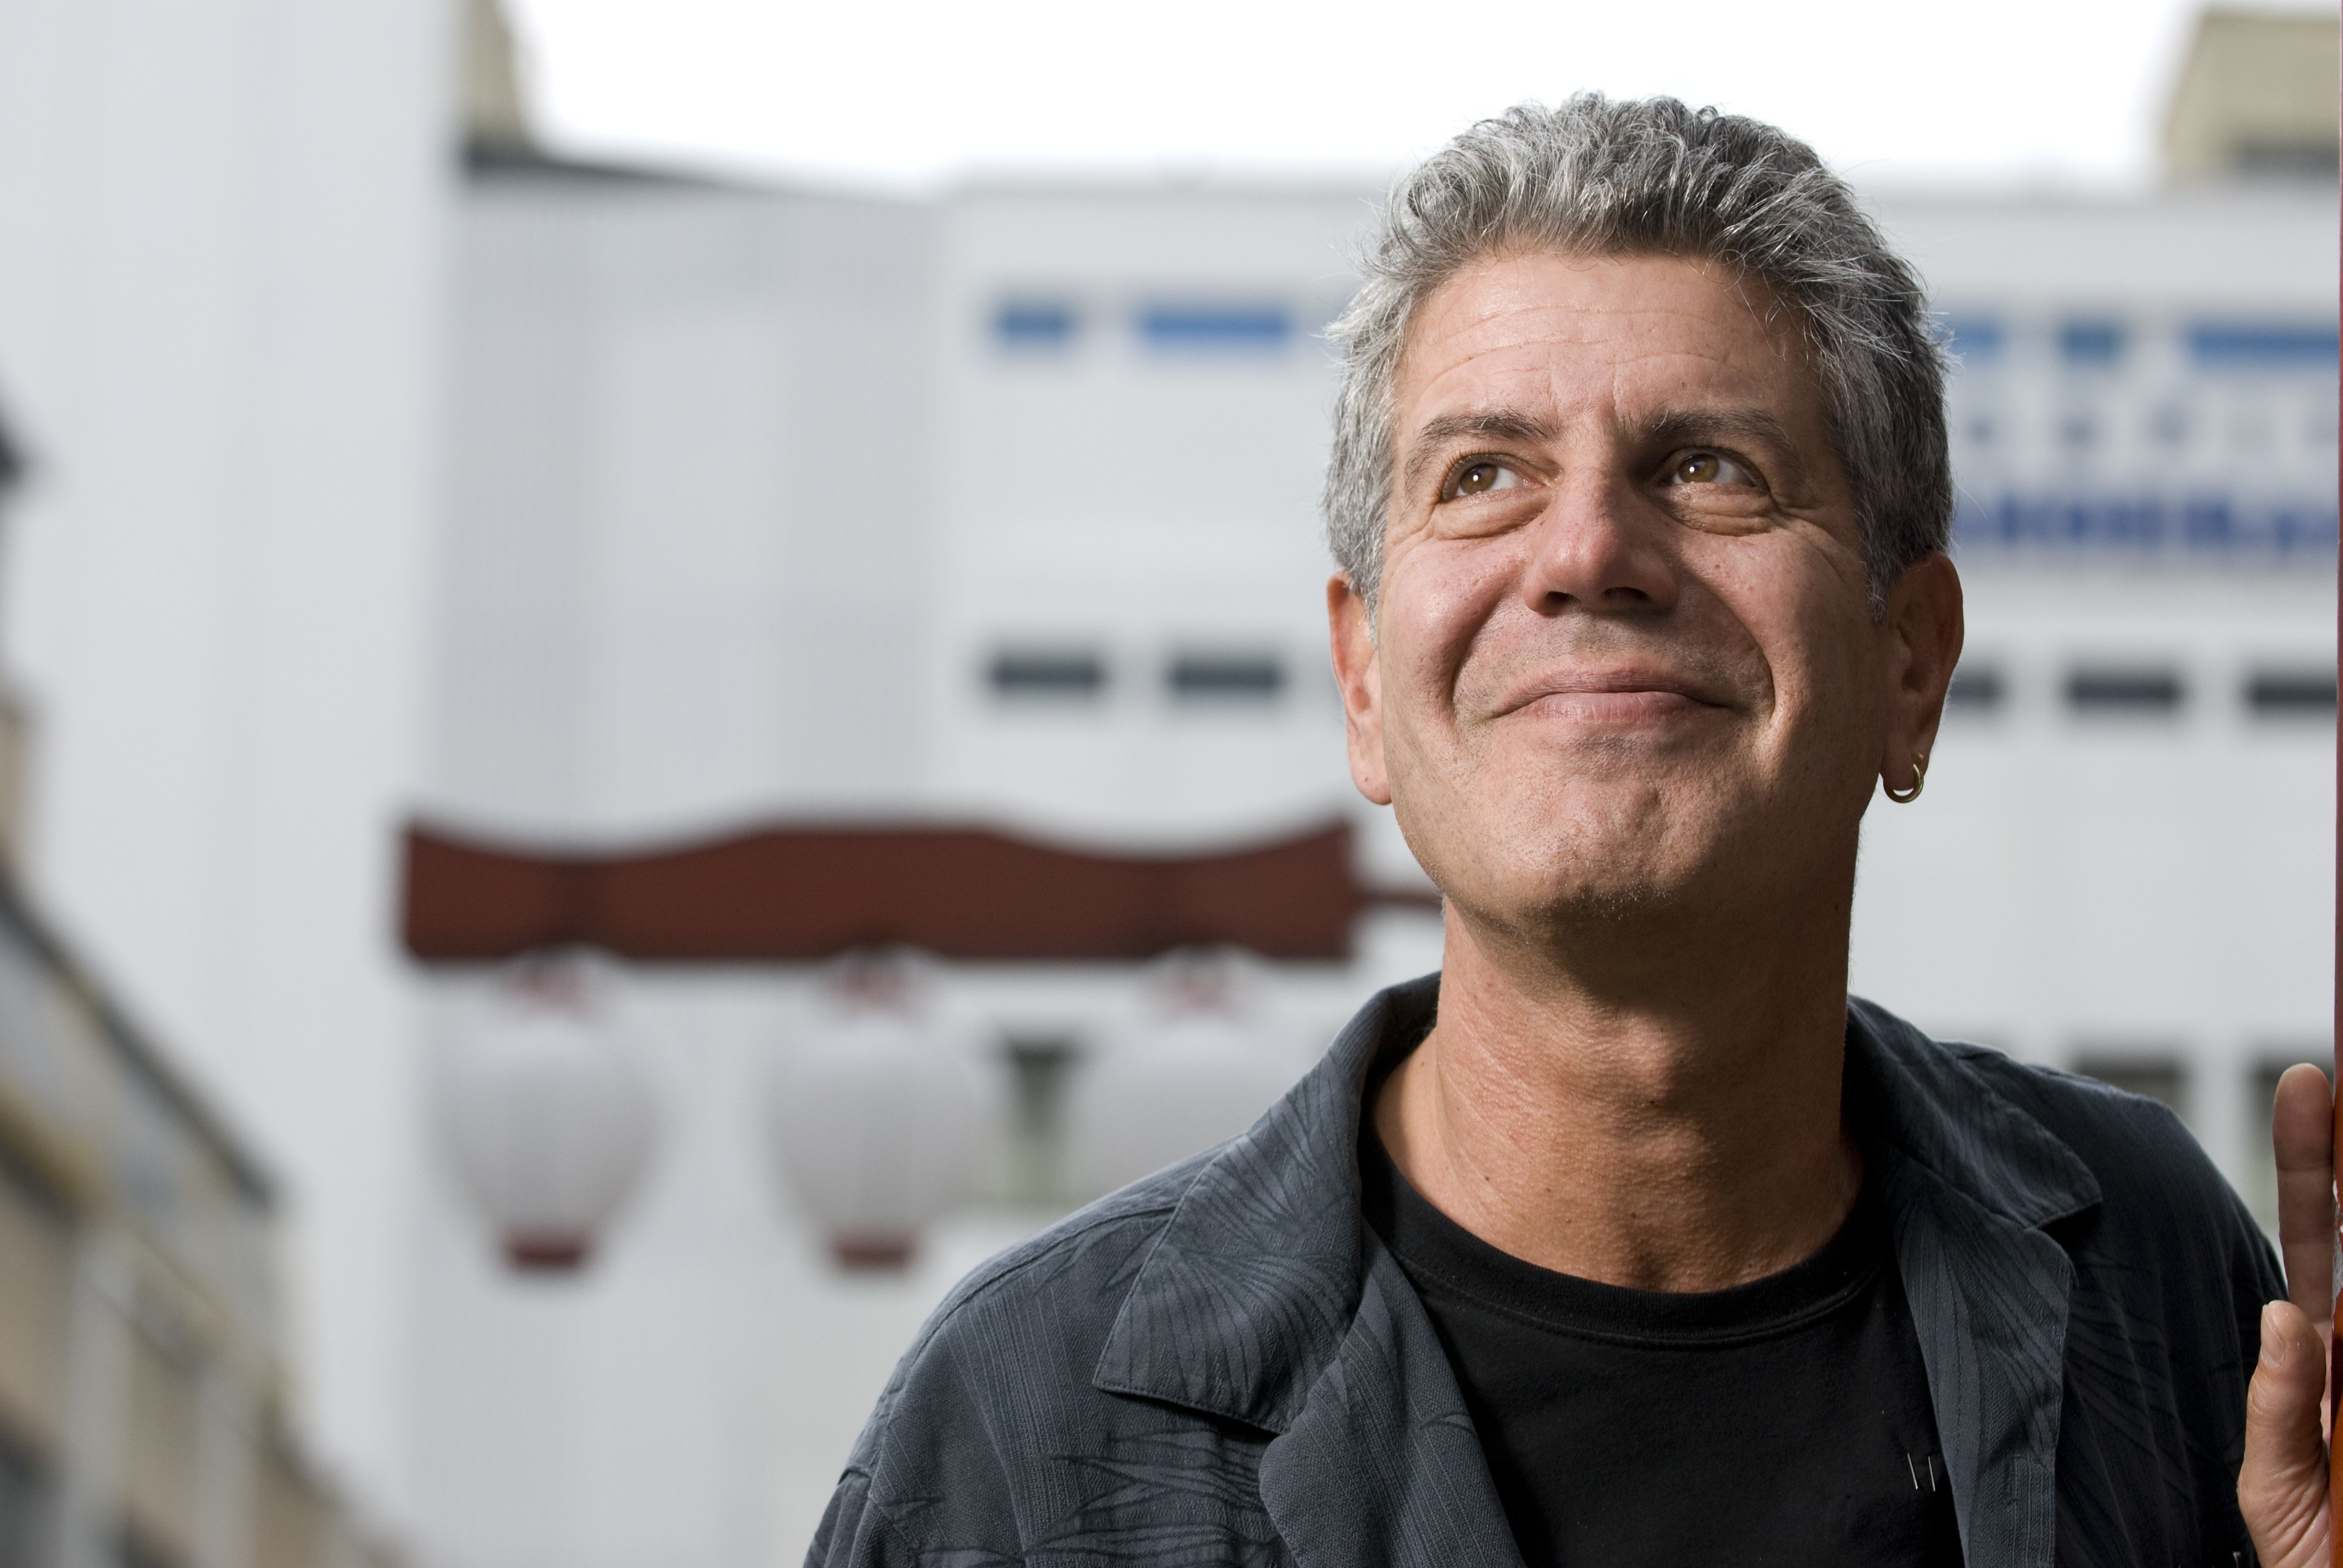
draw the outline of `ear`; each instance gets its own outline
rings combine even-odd
[[[1962,649],[1965,634],[1962,587],[1956,568],[1946,556],[1937,551],[1913,564],[1891,588],[1879,631],[1884,653],[1887,719],[1879,765],[1882,780],[1892,789],[1907,790],[1917,782],[1915,759],[1927,759],[1935,747],[1946,691]]]
[[[1379,659],[1369,607],[1343,573],[1332,576],[1326,588],[1332,663],[1343,702],[1350,767],[1354,784],[1366,799],[1383,807],[1392,801],[1384,759]]]

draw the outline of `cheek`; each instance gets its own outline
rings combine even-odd
[[[1426,540],[1393,561],[1386,575],[1379,624],[1386,667],[1417,692],[1452,693],[1463,663],[1519,573],[1511,541]]]
[[[1875,641],[1866,615],[1851,620],[1841,607],[1823,602],[1809,606],[1808,616],[1769,628],[1766,645],[1775,674],[1780,716],[1803,735],[1816,738],[1827,733],[1855,740],[1875,729],[1882,709],[1882,693],[1874,668]]]
[[[1794,549],[1776,552],[1739,550],[1704,575],[1748,643],[1750,658],[1762,665],[1770,688],[1774,723],[1806,736],[1826,728],[1863,729],[1878,703],[1877,681],[1872,678],[1876,642],[1865,597],[1851,592],[1835,573],[1816,570],[1810,553]]]

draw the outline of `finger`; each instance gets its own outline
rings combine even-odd
[[[2244,1456],[2238,1481],[2238,1504],[2265,1568],[2327,1568],[2329,1551],[2327,1462],[2319,1431],[2327,1360],[2324,1335],[2306,1314],[2288,1302],[2274,1302],[2265,1306],[2261,1325],[2262,1351],[2249,1386]]]
[[[2310,1319],[2321,1322],[2332,1316],[2337,1213],[2335,1193],[2332,1099],[2326,1078],[2316,1067],[2304,1064],[2289,1068],[2278,1081],[2273,1104],[2272,1138],[2277,1171],[2280,1243],[2291,1301]]]

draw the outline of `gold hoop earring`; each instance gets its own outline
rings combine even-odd
[[[1883,787],[1888,799],[1896,804],[1908,804],[1919,799],[1924,788],[1927,759],[1926,754],[1915,753],[1913,759],[1914,779],[1907,790],[1901,791],[1883,781]]]

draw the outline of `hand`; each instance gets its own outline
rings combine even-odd
[[[2238,1483],[2238,1503],[2264,1568],[2330,1568],[2332,1534],[2327,1452],[2321,1431],[2327,1389],[2337,1234],[2332,1096],[2325,1078],[2316,1068],[2299,1065],[2288,1070],[2278,1081],[2273,1111],[2273,1142],[2277,1165],[2280,1240],[2290,1299],[2266,1304],[2261,1320],[2261,1351],[2248,1392],[2244,1459]]]

